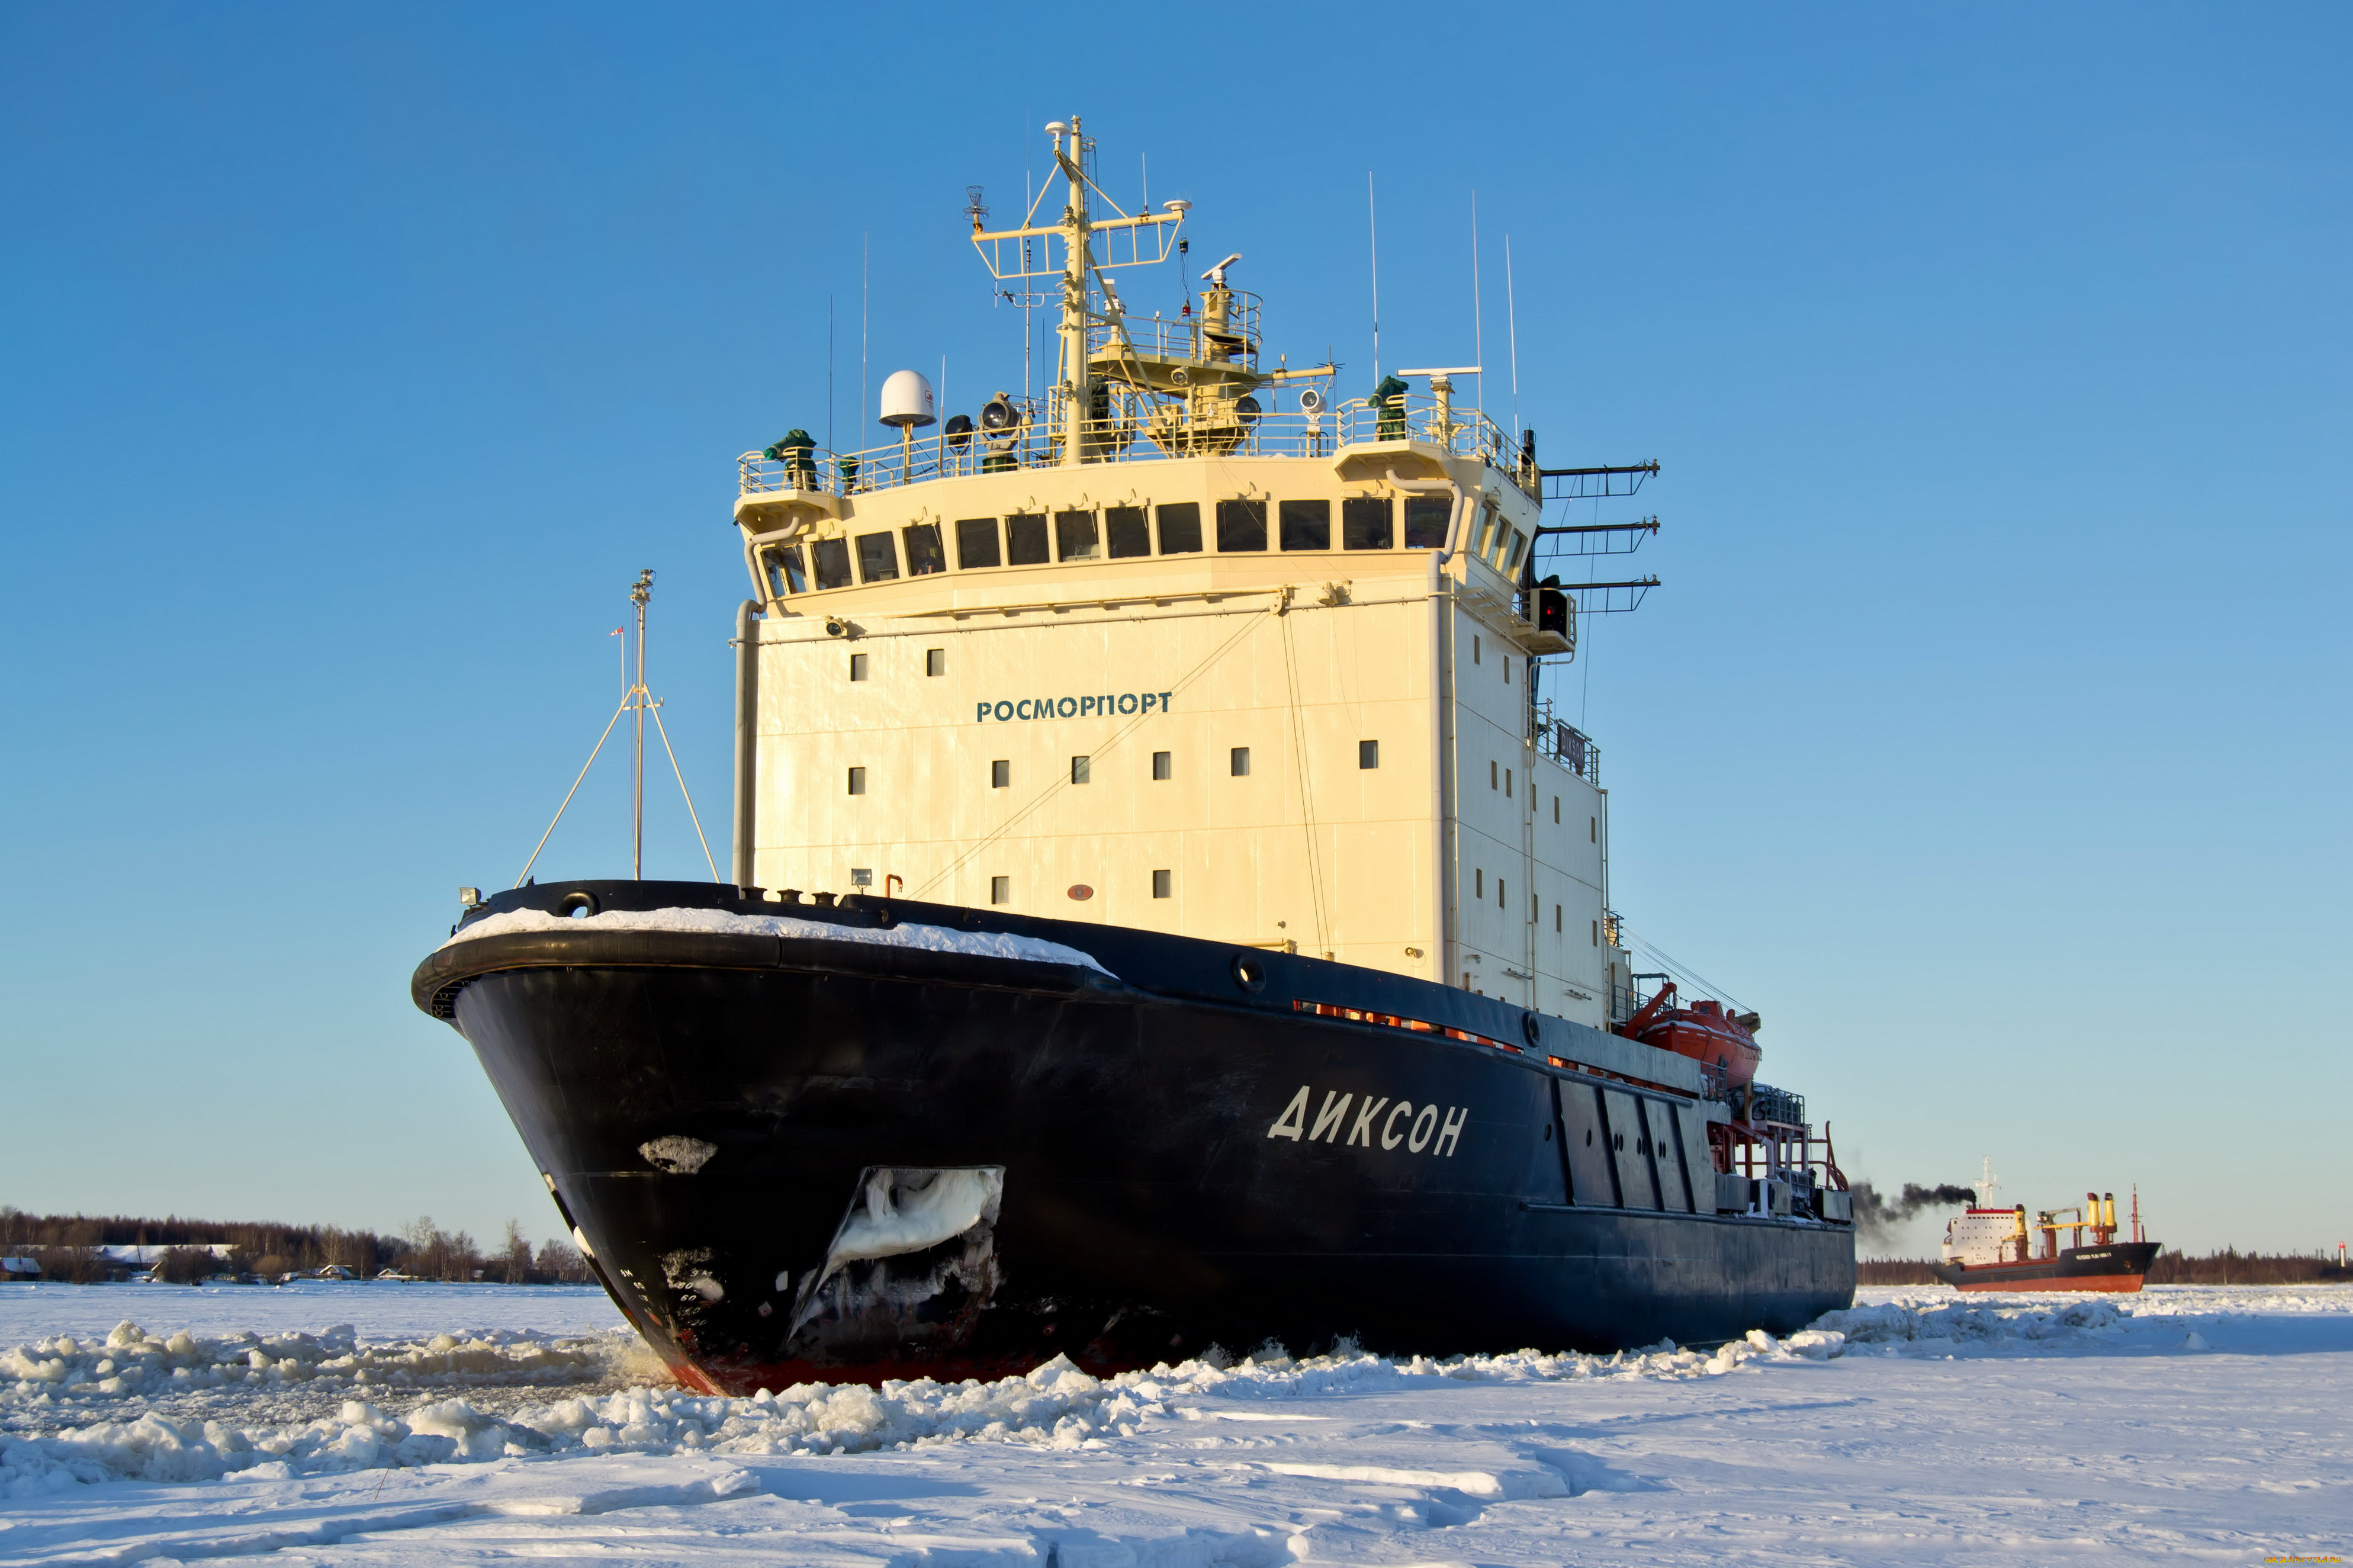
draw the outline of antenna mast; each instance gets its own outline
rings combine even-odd
[[[685,802],[713,882],[720,880],[696,811],[659,713],[661,704],[652,698],[645,678],[645,647],[647,610],[654,571],[642,568],[630,592],[638,630],[637,679],[625,694],[515,883],[516,887],[523,886],[536,861],[623,714],[634,712],[634,747],[632,789],[632,880],[642,880],[642,847],[644,756],[643,735],[645,717],[650,713]]]
[[[644,757],[643,734],[646,709],[645,662],[646,614],[654,571],[642,568],[630,594],[637,623],[637,679],[629,695],[635,712],[632,797],[632,880],[642,880],[642,841]]]

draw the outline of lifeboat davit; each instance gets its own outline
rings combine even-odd
[[[1728,1087],[1742,1087],[1752,1083],[1762,1053],[1754,1036],[1760,1021],[1756,1013],[1732,1014],[1715,1000],[1700,1000],[1686,1008],[1675,1006],[1676,986],[1671,981],[1617,1029],[1622,1035],[1699,1061]]]

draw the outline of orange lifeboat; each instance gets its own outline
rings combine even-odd
[[[1730,1088],[1751,1084],[1762,1054],[1754,1034],[1759,1021],[1757,1014],[1731,1014],[1715,1000],[1699,1000],[1687,1008],[1675,1006],[1676,986],[1671,981],[1617,1029],[1621,1035],[1697,1060]]]

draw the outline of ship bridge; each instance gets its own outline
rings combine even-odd
[[[1532,432],[1515,437],[1455,394],[1466,368],[1398,372],[1359,400],[1335,400],[1336,366],[1265,366],[1259,300],[1227,286],[1233,256],[1200,276],[1199,309],[1173,320],[1128,314],[1109,270],[1178,259],[1187,203],[1097,218],[1089,143],[1076,122],[1050,127],[1065,198],[1060,222],[989,232],[975,197],[972,238],[996,278],[1059,278],[1062,310],[1058,379],[1036,399],[1001,392],[941,424],[921,377],[902,371],[887,381],[880,417],[897,438],[861,450],[826,450],[800,432],[738,460],[734,515],[754,594],[740,616],[734,881],[790,898],[863,891],[1103,922],[1301,952],[1442,981],[1590,1023],[1605,1023],[1623,959],[1607,919],[1607,803],[1596,747],[1551,715],[1539,689],[1546,662],[1573,657],[1578,608],[1645,585],[1540,581],[1539,541],[1582,558],[1656,524],[1545,529],[1548,497],[1630,493],[1654,468],[1541,470]]]

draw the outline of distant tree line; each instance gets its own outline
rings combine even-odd
[[[165,1280],[186,1283],[226,1273],[271,1278],[338,1266],[365,1278],[386,1270],[431,1280],[516,1283],[588,1283],[595,1277],[574,1245],[554,1238],[533,1246],[515,1221],[508,1221],[502,1241],[486,1249],[465,1232],[448,1233],[423,1215],[396,1234],[329,1226],[142,1217],[35,1214],[0,1204],[0,1255],[34,1257],[47,1279],[93,1283],[136,1272],[104,1256],[104,1246],[166,1246],[154,1266]],[[226,1260],[210,1248],[223,1244],[230,1249]]]
[[[2154,1259],[2145,1282],[2151,1285],[2191,1284],[2220,1285],[2344,1284],[2353,1281],[2353,1271],[2338,1263],[2333,1251],[2311,1255],[2241,1253],[2233,1247],[2193,1258],[2178,1250],[2161,1253]],[[1873,1286],[1928,1285],[1937,1283],[1926,1259],[1869,1259],[1858,1261],[1858,1284]]]

